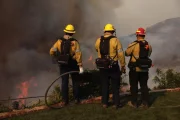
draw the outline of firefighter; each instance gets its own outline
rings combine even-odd
[[[138,31],[137,29],[136,34],[137,40],[133,42],[130,44],[125,52],[126,57],[127,56],[130,56],[130,60],[128,66],[130,70],[129,73],[129,79],[131,96],[132,96],[131,100],[129,103],[129,105],[136,108],[140,105],[138,105],[138,83],[139,81],[142,99],[141,104],[140,106],[143,107],[148,108],[149,106],[149,91],[147,83],[148,82],[149,74],[149,68],[151,67],[152,63],[151,59],[149,58],[151,54],[152,50],[152,48],[150,44],[145,40],[145,37],[146,33],[144,28],[138,28]]]
[[[108,106],[109,94],[109,83],[111,78],[111,80],[113,95],[113,101],[115,109],[120,107],[120,98],[119,93],[120,87],[121,73],[125,73],[126,69],[125,68],[126,63],[125,62],[125,58],[122,45],[119,40],[115,35],[114,37],[115,30],[114,26],[111,24],[106,24],[104,28],[104,35],[97,39],[95,44],[95,48],[98,53],[98,57],[96,60],[96,64],[100,71],[100,75],[102,84],[102,103],[104,108],[107,108]],[[120,61],[121,67],[121,71],[118,63],[118,59]]]
[[[59,63],[60,73],[61,74],[71,71],[81,71],[78,73],[82,74],[83,73],[82,60],[82,55],[78,41],[74,38],[72,37],[76,31],[75,30],[73,25],[69,24],[65,27],[64,32],[64,36],[59,38],[58,39],[57,41],[50,50],[50,54],[51,56],[56,58]],[[65,75],[63,76],[62,77],[62,82],[61,86],[62,96],[63,101],[62,104],[63,106],[68,105],[69,101],[68,95],[68,91],[69,75]],[[73,87],[73,93],[76,104],[80,102],[79,93],[79,74],[77,73],[72,73],[71,75]]]

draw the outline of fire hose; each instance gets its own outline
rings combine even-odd
[[[55,82],[61,78],[62,76],[73,73],[79,73],[79,71],[72,71],[68,72],[67,72],[63,74],[62,74],[57,78],[53,81],[47,89],[45,93],[45,102],[46,106],[50,107],[48,108],[58,109],[62,108],[62,106],[60,107],[56,107],[49,104],[48,105],[47,95],[49,91],[49,90]]]

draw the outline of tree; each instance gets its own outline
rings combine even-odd
[[[173,69],[169,69],[164,72],[162,71],[164,70],[158,69],[156,71],[157,75],[154,77],[153,81],[156,83],[158,83],[157,89],[161,89],[172,88],[180,87],[180,74],[179,72],[175,72]]]

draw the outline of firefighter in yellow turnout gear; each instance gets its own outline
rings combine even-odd
[[[125,62],[125,58],[122,45],[117,37],[113,35],[115,31],[114,26],[111,24],[107,24],[104,28],[104,35],[97,39],[95,44],[95,48],[98,53],[98,57],[96,60],[96,64],[100,71],[100,75],[102,83],[102,103],[104,108],[108,107],[109,93],[109,83],[110,79],[108,78],[112,78],[111,79],[113,94],[113,101],[115,105],[115,106],[117,109],[120,105],[120,100],[119,96],[121,73],[125,73],[125,67],[126,63]],[[120,61],[121,68],[121,72],[119,66],[118,61]]]
[[[137,40],[133,42],[130,44],[125,52],[126,57],[127,56],[130,56],[130,60],[128,66],[130,70],[129,73],[129,78],[130,88],[132,99],[131,97],[131,102],[129,102],[129,105],[135,107],[135,108],[138,107],[138,100],[137,102],[138,96],[138,82],[140,83],[142,98],[142,106],[147,107],[149,106],[149,95],[148,88],[147,84],[149,76],[149,69],[152,65],[152,62],[150,58],[149,58],[151,54],[152,50],[152,48],[150,44],[144,39],[146,34],[145,35],[145,31],[143,28],[139,28],[136,32],[136,34]]]
[[[66,26],[64,30],[65,33],[63,37],[59,38],[57,41],[50,50],[50,55],[53,57],[55,57],[59,64],[60,71],[60,75],[61,74],[71,71],[80,71],[80,74],[83,73],[82,60],[82,55],[78,41],[72,37],[75,32],[76,32],[73,25],[70,24]],[[68,89],[69,75],[65,75],[63,76],[62,77],[62,82],[61,86],[63,102],[63,105],[67,105],[69,102],[68,93]],[[77,73],[72,73],[71,75],[72,79],[73,89],[73,93],[76,103],[78,103],[80,102],[79,93],[79,74]]]

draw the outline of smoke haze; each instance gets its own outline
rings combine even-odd
[[[43,95],[47,87],[52,80],[58,76],[58,69],[56,65],[53,65],[48,53],[50,48],[56,40],[57,37],[63,35],[63,30],[66,24],[72,23],[75,27],[77,32],[75,36],[80,42],[83,53],[83,60],[86,62],[90,55],[95,54],[94,47],[94,43],[97,37],[99,37],[102,33],[103,28],[106,23],[112,23],[116,27],[118,36],[121,36],[133,33],[139,26],[147,27],[165,19],[179,16],[179,8],[177,0],[166,1],[159,0],[157,1],[153,0],[149,1],[139,0],[134,1],[130,0],[114,0],[113,2],[108,0],[37,0],[15,0],[0,0],[0,13],[1,17],[0,22],[0,39],[1,43],[0,45],[1,49],[0,54],[0,98],[6,98],[10,96],[17,97],[16,85],[31,78],[33,76],[37,79],[38,88],[31,92],[31,96],[39,95]],[[93,66],[91,65],[85,64],[84,68]],[[153,46],[156,42],[152,42]],[[158,43],[160,47],[162,43]],[[157,52],[155,49],[153,52]],[[158,7],[161,6],[161,9]]]
[[[21,0],[16,1],[10,0],[2,0],[0,3],[0,11],[1,15],[0,24],[1,24],[0,31],[1,44],[0,45],[1,49],[0,54],[1,55],[0,62],[0,75],[1,79],[0,84],[0,98],[10,97],[8,96],[17,97],[17,92],[16,85],[28,80],[32,77],[35,77],[37,81],[38,87],[37,91],[32,92],[32,95],[40,95],[44,94],[45,90],[51,81],[56,78],[58,74],[58,70],[57,66],[52,64],[51,59],[48,54],[50,48],[56,40],[56,38],[63,35],[63,30],[66,24],[70,23],[74,25],[76,29],[77,33],[75,37],[81,42],[86,44],[82,45],[82,50],[87,53],[84,54],[83,59],[86,60],[93,54],[93,50],[91,45],[94,44],[95,39],[101,34],[103,27],[106,22],[111,22],[112,19],[107,14],[114,16],[113,9],[111,10],[107,9],[107,7],[115,8],[120,6],[120,2],[116,0],[112,3],[107,0],[98,0],[100,1],[92,0],[88,1],[76,0],[25,0],[27,1]],[[42,73],[46,73],[43,77]],[[101,21],[99,20],[104,19]],[[103,20],[105,19],[108,21]]]

